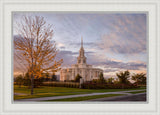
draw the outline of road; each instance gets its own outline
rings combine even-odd
[[[111,92],[97,93],[84,94],[72,95],[60,96],[46,97],[36,98],[22,99],[16,100],[14,101],[19,102],[26,101],[24,102],[29,101],[39,101],[54,100],[59,99],[72,98],[77,97],[92,96],[97,95],[112,94],[123,94],[127,96],[133,95],[133,96],[137,95],[135,94],[128,93],[132,91],[133,92],[140,91],[144,91],[144,89],[142,90],[137,90],[123,91]],[[106,98],[103,99],[106,100],[110,97]],[[116,96],[117,98],[120,96]],[[103,100],[101,97],[102,101],[103,101]],[[111,99],[113,98],[112,96]]]
[[[121,96],[111,97],[105,98],[101,98],[89,100],[86,101],[104,101],[102,102],[107,101],[119,101],[117,102],[121,101],[125,102],[123,101],[146,101],[147,100],[146,97],[146,93],[138,93],[140,94],[136,94]]]

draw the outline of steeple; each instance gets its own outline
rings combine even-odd
[[[77,62],[78,64],[82,64],[86,63],[86,58],[84,54],[83,41],[83,37],[81,37],[81,47],[79,51],[79,57],[77,58]]]
[[[81,35],[81,47],[83,47],[83,37]]]

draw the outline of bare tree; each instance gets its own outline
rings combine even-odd
[[[55,41],[52,40],[53,34],[52,25],[46,24],[46,22],[43,17],[37,16],[31,17],[33,16],[25,16],[21,19],[23,20],[19,23],[17,23],[17,27],[16,29],[18,34],[19,35],[15,37],[14,41],[15,53],[17,55],[14,55],[20,59],[18,60],[23,60],[23,63],[29,72],[29,74],[31,77],[31,95],[33,95],[34,81],[34,77],[41,77],[43,72],[56,72],[60,69],[61,63],[64,61],[61,59],[57,61],[55,59],[58,50],[57,50],[56,46]]]

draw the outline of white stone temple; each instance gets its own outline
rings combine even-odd
[[[74,80],[77,74],[78,74],[82,77],[83,81],[90,81],[94,79],[98,79],[101,72],[102,74],[103,72],[103,70],[98,68],[92,68],[92,65],[88,65],[86,62],[86,58],[87,59],[84,54],[85,52],[83,46],[83,38],[81,38],[81,47],[79,51],[79,56],[77,58],[77,64],[72,65],[71,68],[61,69],[60,74],[60,79],[61,81],[65,81]]]

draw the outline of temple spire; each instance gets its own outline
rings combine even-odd
[[[79,55],[77,59],[77,63],[80,64],[86,64],[86,58],[84,54],[83,41],[83,37],[81,37],[81,47],[79,51]]]
[[[81,47],[83,47],[83,37],[81,35]]]

